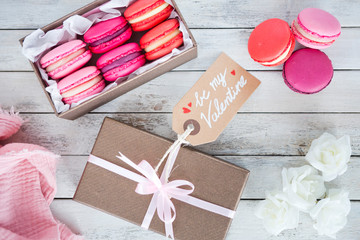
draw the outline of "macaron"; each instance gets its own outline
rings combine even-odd
[[[179,23],[177,19],[170,19],[160,24],[146,33],[140,40],[140,45],[142,49],[146,52],[145,56],[147,60],[154,60],[159,58],[171,52],[175,48],[180,47],[183,43],[183,35],[179,28]]]
[[[289,88],[296,92],[304,94],[311,94],[316,93],[322,90],[329,85],[333,76],[333,69],[332,64],[330,60],[326,54],[319,50],[315,49],[306,48],[295,51],[291,56],[285,63],[283,67],[283,77],[286,84]]]
[[[86,45],[83,41],[79,40],[72,40],[61,45],[53,49],[43,56],[40,60],[40,64],[43,69],[45,69],[49,77],[56,80],[64,77],[75,71],[83,66],[90,60],[92,55],[90,51],[85,49]]]
[[[285,62],[290,56],[294,49],[295,45],[295,39],[293,35],[287,22],[281,19],[273,18],[274,19],[269,19],[259,24],[252,32],[249,38],[248,43],[248,51],[252,59],[257,62],[265,66],[276,66],[281,64]]]
[[[141,48],[137,43],[128,43],[112,50],[106,53],[99,58],[96,64],[103,74],[104,78],[108,81],[114,81],[121,77],[127,76],[145,64],[146,60]]]
[[[132,30],[130,26],[123,16],[118,17],[114,18],[104,21],[100,22],[92,26],[84,35],[84,41],[89,44],[89,48],[92,52],[97,54],[106,52],[119,46],[129,40],[132,34]]]
[[[167,19],[170,15],[173,9],[171,5],[167,3],[163,0],[138,0],[127,8],[124,13],[125,18],[129,21],[134,31],[142,31],[150,29]]]
[[[323,49],[328,47],[333,44],[336,39],[340,36],[341,32],[341,26],[338,20],[334,16],[327,12],[323,10],[315,8],[306,8],[299,13],[297,18],[293,21],[291,27],[297,41],[301,44],[308,47],[318,49]]]
[[[93,95],[102,91],[105,86],[105,82],[102,77],[99,70],[94,66],[89,66],[81,69],[77,71],[66,77],[59,82],[57,86],[59,90],[62,97],[62,101],[66,104],[70,104],[75,103],[83,99]]]

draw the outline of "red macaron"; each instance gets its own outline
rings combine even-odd
[[[167,19],[170,15],[173,9],[171,5],[167,3],[163,0],[138,0],[133,4],[128,7],[124,13],[125,18],[129,21],[134,31],[142,31],[150,29]]]
[[[91,27],[84,35],[84,41],[89,44],[89,49],[94,53],[103,53],[115,48],[121,45],[131,38],[132,30],[125,18],[120,16],[120,17],[113,18],[105,21],[100,22]]]
[[[179,28],[179,23],[177,19],[170,19],[160,24],[145,34],[140,40],[140,45],[142,49],[146,52],[145,55],[147,60],[154,60],[159,58],[171,52],[175,48],[180,47],[183,43],[183,35]]]
[[[251,57],[254,60],[265,66],[275,66],[279,65],[283,63],[289,58],[293,51],[295,46],[295,39],[290,28],[289,24],[285,21],[277,18],[273,18],[265,21],[258,25],[252,32],[248,41],[248,50]]]

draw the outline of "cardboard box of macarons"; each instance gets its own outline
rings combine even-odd
[[[120,1],[98,0],[69,14],[21,39],[23,53],[29,60],[50,103],[58,117],[73,120],[127,92],[192,59],[197,56],[197,45],[182,16],[175,2],[171,0],[130,0]]]

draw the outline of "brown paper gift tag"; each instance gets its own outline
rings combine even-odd
[[[175,168],[168,181],[180,179],[192,182],[195,186],[195,190],[191,195],[200,199],[234,210],[236,209],[249,174],[247,170],[189,148],[181,148],[175,163]],[[87,163],[73,200],[75,200],[136,224],[141,225],[151,199],[152,195],[140,195],[135,192],[136,183],[128,179],[97,166],[91,163]],[[118,122],[109,118],[105,118],[91,153],[96,156],[132,171],[135,171],[115,157],[119,151],[137,164],[145,158],[154,168],[172,142],[165,139]],[[216,214],[190,205],[183,202],[172,199],[176,209],[176,218],[173,225],[175,239],[190,240],[201,240],[224,239],[231,222],[231,219]],[[151,230],[164,234],[164,224],[155,213],[150,226]]]
[[[194,146],[214,141],[221,133],[235,115],[240,108],[260,84],[259,80],[249,73],[225,54],[223,52],[206,72],[200,78],[190,90],[186,94],[173,109],[173,130],[179,134],[182,134],[190,123],[194,125],[195,129],[186,140]]]

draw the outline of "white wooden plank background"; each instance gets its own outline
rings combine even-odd
[[[171,131],[171,112],[173,107],[222,51],[226,53],[261,80],[262,84],[236,116],[216,142],[196,148],[250,170],[249,180],[228,235],[226,239],[330,239],[317,236],[310,219],[303,214],[298,229],[285,231],[277,237],[270,236],[263,228],[261,222],[253,216],[256,205],[264,196],[265,191],[281,187],[280,171],[284,167],[293,167],[305,164],[304,157],[312,140],[327,131],[338,136],[349,134],[352,140],[353,155],[347,173],[327,185],[331,187],[341,187],[350,191],[352,207],[347,226],[338,235],[338,239],[351,240],[360,238],[360,184],[358,175],[360,170],[360,17],[360,2],[356,0],[341,1],[329,0],[306,0],[302,1],[288,0],[223,0],[201,1],[181,0],[177,2],[199,45],[199,57],[97,109],[75,121],[62,120],[55,117],[26,59],[22,56],[18,39],[91,1],[87,0],[50,0],[28,1],[0,1],[0,103],[5,108],[15,105],[28,121],[14,137],[5,142],[28,142],[42,145],[63,156],[58,165],[57,174],[58,189],[55,200],[51,206],[55,216],[88,239],[163,239],[160,235],[140,228],[125,221],[77,203],[71,200],[86,162],[86,156],[91,150],[103,118],[109,116],[150,132],[172,139],[177,136]],[[253,28],[263,20],[276,17],[290,22],[304,7],[320,7],[334,14],[342,24],[342,34],[332,47],[324,50],[332,61],[335,71],[332,83],[323,92],[308,96],[294,93],[285,86],[281,74],[281,67],[267,68],[252,61],[247,52],[247,40]]]

